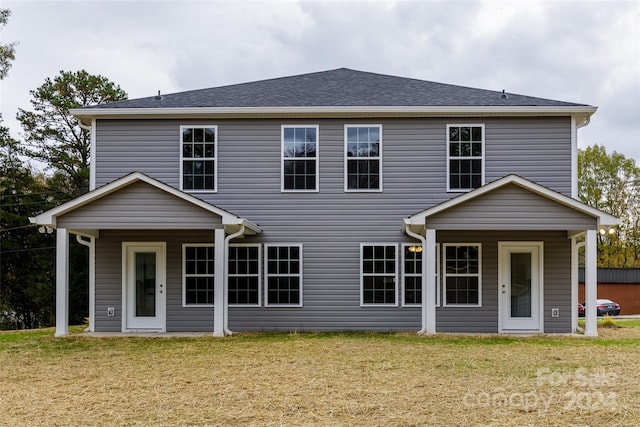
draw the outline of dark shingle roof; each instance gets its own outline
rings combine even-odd
[[[435,107],[458,106],[474,107],[479,106],[540,106],[544,107],[561,106],[566,107],[584,105],[513,94],[509,93],[507,98],[501,97],[501,92],[466,87],[340,68],[332,70],[212,88],[162,95],[161,99],[153,97],[135,99],[90,107],[95,109],[112,108],[172,108],[205,107],[314,107],[337,106],[343,107],[370,106],[426,106]]]

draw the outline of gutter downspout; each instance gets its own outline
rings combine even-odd
[[[587,115],[582,121],[578,122],[575,115],[571,117],[571,197],[577,200],[578,198],[578,181],[577,183],[578,175],[578,137],[577,133],[578,129],[589,125],[591,117]]]
[[[416,334],[422,335],[427,334],[427,331],[425,323],[426,314],[425,293],[426,295],[425,283],[426,281],[424,276],[425,274],[425,270],[423,267],[422,274],[422,285],[423,293],[422,304],[421,329]],[[421,235],[410,230],[409,224],[405,221],[404,227],[404,232],[408,235],[420,241],[423,248],[423,265],[426,252],[426,238]]]
[[[95,332],[95,239],[90,236],[89,241],[84,240],[81,235],[76,235],[77,242],[88,248],[89,256],[89,304],[89,323],[88,332]]]
[[[571,239],[573,243],[572,256],[572,270],[571,277],[572,275],[571,298],[572,308],[571,312],[572,328],[572,333],[574,333],[580,329],[578,325],[578,315],[577,311],[578,297],[579,280],[578,275],[579,268],[578,261],[580,249],[584,247],[587,241],[576,243],[576,236]]]
[[[226,237],[224,241],[225,261],[223,269],[224,280],[223,293],[223,331],[225,335],[233,335],[233,332],[228,329],[228,268],[227,268],[229,253],[229,244],[231,240],[244,234],[246,226],[242,224],[240,229],[238,232],[231,234]]]

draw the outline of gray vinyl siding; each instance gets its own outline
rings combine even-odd
[[[360,307],[359,244],[330,251],[304,247],[304,307],[264,307],[229,307],[229,327],[236,331],[259,331],[282,330],[287,331],[340,330],[420,330],[421,307]],[[538,232],[440,231],[437,235],[437,243],[480,243],[482,247],[482,307],[437,307],[437,332],[498,332],[498,241],[544,241],[544,332],[571,332],[570,277],[570,243],[564,232],[554,231]],[[122,242],[164,241],[167,245],[167,331],[213,331],[213,307],[182,307],[182,244],[187,243],[209,243],[213,241],[213,233],[194,231],[140,231],[108,230],[96,241],[96,331],[120,331],[122,326]],[[106,317],[108,307],[116,307],[116,317]],[[560,318],[551,318],[551,308],[560,308]],[[441,282],[441,298],[445,289]]]
[[[490,182],[512,173],[516,174],[571,197],[571,131],[570,118],[524,118],[498,119],[494,122],[489,120],[485,121],[485,155],[486,163],[485,182]]]
[[[490,119],[433,119],[301,120],[97,120],[96,184],[101,186],[133,171],[139,171],[179,189],[179,125],[218,125],[218,192],[197,194],[199,198],[260,225],[261,235],[235,241],[303,245],[303,307],[229,307],[229,327],[233,330],[417,330],[421,327],[420,307],[360,307],[360,244],[415,242],[401,231],[402,219],[457,195],[446,191],[446,124],[484,123],[486,135],[486,182],[514,173],[570,195],[570,118]],[[97,239],[96,324],[98,330],[121,330],[119,318],[106,318],[106,307],[115,305],[117,314],[121,313],[121,241],[167,241],[167,330],[212,330],[212,309],[181,307],[181,243],[197,243],[198,233],[173,231],[143,232],[106,231]],[[382,124],[383,191],[372,193],[344,192],[344,124]],[[319,125],[319,193],[281,192],[281,124]],[[497,266],[497,239],[490,233],[482,237],[484,270],[483,307],[475,308],[438,308],[438,329],[453,331],[497,331]],[[523,240],[541,240],[523,232],[511,233],[497,235]],[[468,243],[474,235],[464,232],[459,238]],[[566,240],[566,233],[557,232],[551,237]],[[564,258],[568,275],[570,256]],[[561,305],[561,316],[570,314]]]
[[[440,231],[436,235],[438,243],[482,243],[482,307],[437,307],[436,330],[440,332],[498,332],[498,241],[542,241],[544,245],[544,287],[543,291],[544,305],[544,332],[571,333],[571,303],[570,240],[566,238],[566,233],[561,231],[549,231],[539,232],[517,231]],[[551,308],[559,308],[560,317],[551,318]],[[444,287],[441,282],[441,295],[444,295]]]
[[[185,231],[153,231],[107,230],[101,233],[101,237],[96,240],[96,292],[95,323],[97,332],[110,331],[121,331],[123,310],[122,301],[122,242],[166,242],[166,293],[166,321],[167,331],[213,331],[213,307],[182,307],[182,243],[212,243],[214,239],[213,231],[209,230]],[[107,307],[115,307],[116,317],[107,317]]]
[[[571,190],[571,136],[570,117],[554,118],[494,118],[478,119],[444,118],[361,120],[338,119],[304,120],[275,119],[269,120],[97,120],[97,146],[96,185],[101,186],[133,171],[139,171],[172,186],[179,187],[180,125],[218,125],[218,196],[226,191],[235,193],[240,188],[252,194],[264,190],[280,192],[280,125],[285,124],[319,124],[320,193],[336,191],[343,192],[344,124],[383,124],[384,187],[394,184],[422,189],[413,195],[422,195],[437,202],[450,198],[452,194],[446,192],[446,124],[485,124],[485,179],[489,182],[513,173],[568,195]]]
[[[59,217],[57,223],[59,227],[82,229],[90,228],[97,229],[147,229],[170,228],[176,229],[211,228],[220,228],[222,223],[220,216],[214,214],[206,210],[165,192],[144,182],[135,182],[128,186]]]
[[[544,263],[545,273],[544,278],[545,282],[544,293],[544,331],[551,333],[569,333],[576,332],[571,330],[571,310],[575,309],[571,303],[571,277],[570,262],[571,244],[570,240],[565,238],[564,233],[559,232],[556,239],[550,239],[545,241],[544,252],[545,250]],[[559,317],[555,318],[551,317],[552,308],[559,308]]]
[[[597,224],[595,218],[579,212],[524,189],[516,185],[511,184],[434,215],[427,218],[428,228],[455,230],[555,230],[584,229],[595,229]]]

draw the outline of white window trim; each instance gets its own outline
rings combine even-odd
[[[402,275],[401,286],[402,306],[411,307],[422,307],[422,303],[417,303],[413,304],[405,302],[406,291],[406,284],[405,279],[407,276],[405,270],[405,248],[412,246],[421,246],[416,243],[402,243],[401,262],[401,273]],[[441,302],[441,287],[440,272],[442,268],[440,254],[440,244],[436,244],[436,307],[440,307]],[[410,277],[423,277],[424,270],[422,274],[414,274]]]
[[[360,243],[360,250],[359,264],[360,276],[360,307],[399,307],[399,295],[398,264],[399,260],[398,251],[398,244],[386,242],[387,243]],[[395,247],[395,266],[394,273],[395,303],[391,304],[364,303],[364,284],[363,261],[363,248],[366,246],[391,246]]]
[[[466,243],[463,242],[459,243],[444,243],[442,251],[442,261],[441,268],[442,274],[443,300],[443,307],[463,307],[468,308],[473,307],[475,308],[482,307],[482,266],[483,262],[482,255],[482,243]],[[478,274],[447,274],[446,269],[446,247],[455,247],[458,246],[478,246]],[[447,277],[470,277],[473,276],[478,276],[478,304],[461,304],[447,303]]]
[[[214,244],[210,243],[183,243],[182,246],[182,300],[182,308],[207,307],[215,307],[215,303],[213,304],[186,304],[186,280],[187,276],[186,271],[186,247],[214,247]],[[209,277],[209,275],[195,274],[188,277]],[[215,293],[215,278],[216,274],[214,272],[213,276],[214,280],[214,295]]]
[[[265,307],[296,308],[303,306],[303,257],[304,259],[303,250],[303,245],[299,243],[273,243],[264,245],[264,269],[265,283],[264,287],[265,291],[264,302]],[[269,260],[268,255],[268,249],[271,247],[299,247],[299,274],[271,274],[268,270],[268,264]],[[299,304],[270,304],[268,296],[269,288],[269,277],[299,277]]]
[[[468,124],[447,124],[446,127],[446,191],[453,193],[465,193],[474,190],[474,188],[466,189],[452,189],[450,186],[450,162],[451,158],[450,153],[450,143],[449,139],[450,135],[450,128],[455,127],[481,127],[482,131],[482,144],[481,165],[482,169],[481,186],[485,185],[485,151],[486,141],[485,124],[478,123],[472,124],[466,123]],[[478,159],[478,156],[473,156],[471,157],[454,157],[454,159],[470,159],[468,160]]]
[[[344,192],[363,192],[370,193],[383,192],[383,129],[382,124],[344,124],[344,167],[344,172]],[[379,153],[378,157],[368,157],[364,158],[358,157],[353,157],[349,158],[347,155],[347,144],[348,146],[347,135],[348,129],[353,127],[377,127],[379,130],[380,141],[379,139]],[[348,189],[348,160],[356,160],[358,159],[378,159],[379,163],[379,189]]]
[[[289,193],[290,192],[296,193],[301,192],[305,193],[314,192],[319,192],[320,173],[319,166],[319,149],[320,144],[319,125],[306,125],[302,124],[298,125],[292,124],[287,125],[283,124],[281,127],[281,192]],[[285,189],[284,182],[284,166],[285,160],[309,160],[309,158],[286,158],[284,155],[284,132],[285,128],[315,128],[316,132],[316,154],[315,158],[316,168],[316,185],[315,189]]]
[[[262,245],[257,243],[239,243],[235,244],[229,244],[230,247],[258,247],[258,271],[257,275],[258,279],[258,300],[257,304],[229,304],[229,307],[258,307],[262,306],[262,276],[261,272],[262,260]],[[227,277],[252,277],[255,275],[251,275],[233,274],[229,273]],[[228,291],[228,282],[227,284],[227,293]],[[229,261],[227,259],[227,264]]]
[[[188,193],[197,193],[201,194],[206,193],[217,193],[218,189],[218,173],[219,169],[218,152],[219,140],[218,125],[180,125],[179,136],[179,152],[180,156],[179,163],[179,189]],[[207,128],[215,129],[214,158],[201,158],[204,160],[214,160],[214,189],[195,190],[189,189],[185,190],[183,187],[183,160],[186,160],[183,156],[183,142],[182,140],[183,130],[189,128],[193,129],[200,128],[204,129]],[[186,158],[190,160],[195,158]]]

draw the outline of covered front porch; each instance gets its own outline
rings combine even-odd
[[[211,265],[205,268],[218,274],[212,275],[213,287],[212,304],[200,312],[205,316],[210,316],[213,334],[220,337],[230,332],[227,326],[227,276],[226,271],[229,245],[232,240],[260,233],[260,228],[253,223],[140,173],[133,173],[30,219],[32,223],[53,228],[56,232],[56,336],[68,335],[69,261],[69,240],[71,235],[76,235],[79,242],[89,248],[89,331],[117,329],[122,332],[166,332],[173,301],[179,296],[178,304],[183,305],[181,280],[182,242],[186,241],[209,247]],[[96,325],[97,317],[101,323]]]
[[[586,294],[587,305],[595,307],[596,293],[597,231],[617,225],[618,219],[564,195],[515,175],[510,175],[477,189],[415,214],[404,220],[403,229],[406,234],[419,240],[423,246],[422,259],[423,268],[422,319],[421,333],[430,334],[451,328],[445,319],[451,314],[466,319],[470,325],[482,323],[500,333],[575,332],[578,328],[578,251],[581,246],[585,246]],[[595,309],[586,314],[585,336],[597,336]],[[437,288],[441,283],[443,295],[439,300]]]

